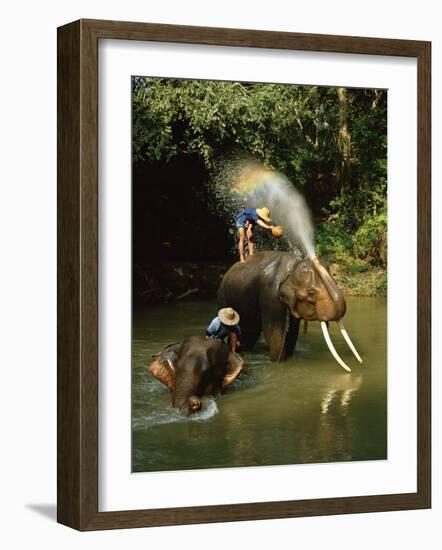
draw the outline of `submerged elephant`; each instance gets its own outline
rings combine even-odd
[[[358,360],[362,362],[342,323],[346,308],[345,300],[335,281],[318,259],[303,258],[289,252],[263,251],[249,257],[246,262],[234,264],[224,276],[218,294],[218,307],[232,307],[240,314],[241,322],[242,344],[246,350],[253,348],[262,330],[269,347],[272,361],[281,361],[293,354],[297,339],[301,318],[308,321],[319,320],[329,349],[340,365],[346,370],[351,371],[337,353],[329,337],[327,325],[329,321],[337,321],[342,334]]]
[[[203,336],[194,336],[187,338],[181,342],[166,346],[160,353],[156,354],[148,366],[148,370],[161,382],[167,386],[172,395],[172,405],[178,408],[182,414],[189,415],[201,409],[202,405],[200,397],[207,395],[216,395],[222,391],[235,380],[245,366],[241,356],[231,351],[229,347],[220,340],[210,339]]]

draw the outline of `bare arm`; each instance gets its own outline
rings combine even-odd
[[[237,348],[240,344],[237,334],[234,332],[230,332],[230,342],[232,351],[235,352]]]
[[[260,219],[255,222],[261,227],[265,229],[270,230],[272,226],[267,225],[267,224]]]

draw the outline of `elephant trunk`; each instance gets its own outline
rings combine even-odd
[[[193,395],[178,395],[175,393],[173,397],[172,404],[174,407],[178,408],[180,413],[186,416],[189,416],[201,410],[202,406],[202,402],[197,396]]]
[[[345,313],[346,309],[346,304],[342,293],[331,276],[323,266],[322,266],[317,257],[313,257],[312,261],[315,269],[322,281],[327,290],[328,293],[333,302],[334,308],[334,314],[330,317],[326,320],[337,320],[343,317]]]

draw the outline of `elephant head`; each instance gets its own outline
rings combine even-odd
[[[279,290],[279,298],[288,308],[291,314],[296,318],[308,321],[320,320],[324,337],[330,351],[339,364],[347,371],[351,370],[342,360],[337,353],[330,338],[328,331],[328,322],[336,321],[342,334],[350,348],[360,363],[363,363],[343,325],[342,319],[346,311],[346,304],[343,296],[335,281],[328,271],[320,262],[318,258],[305,258],[294,265],[287,277],[281,284]]]
[[[153,356],[153,360],[148,364],[148,370],[161,382],[167,386],[172,395],[172,405],[180,410],[180,414],[189,415],[199,411],[202,407],[201,396],[217,394],[233,382],[244,368],[244,363],[241,356],[231,351],[228,346],[218,340],[214,340],[199,336],[194,336],[177,343],[166,346],[162,351]]]

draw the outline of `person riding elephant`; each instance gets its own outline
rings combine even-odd
[[[328,335],[328,322],[337,321],[342,334],[358,360],[362,362],[347,333],[342,322],[346,309],[346,304],[343,296],[334,279],[320,262],[318,258],[305,258],[293,253],[274,251],[263,251],[255,254],[244,263],[236,262],[224,276],[218,292],[218,307],[224,307],[228,305],[236,310],[241,318],[242,345],[245,350],[252,349],[262,332],[269,347],[272,361],[281,361],[294,353],[301,318],[307,321],[319,320],[327,344],[334,357],[345,370],[351,371],[337,353]]]
[[[162,351],[154,355],[147,368],[159,381],[166,385],[171,393],[172,405],[180,410],[180,414],[189,415],[198,411],[202,408],[201,396],[215,395],[225,390],[238,376],[244,367],[244,362],[241,356],[231,351],[229,346],[218,339],[213,339],[202,336],[191,336],[180,342],[165,346]]]

